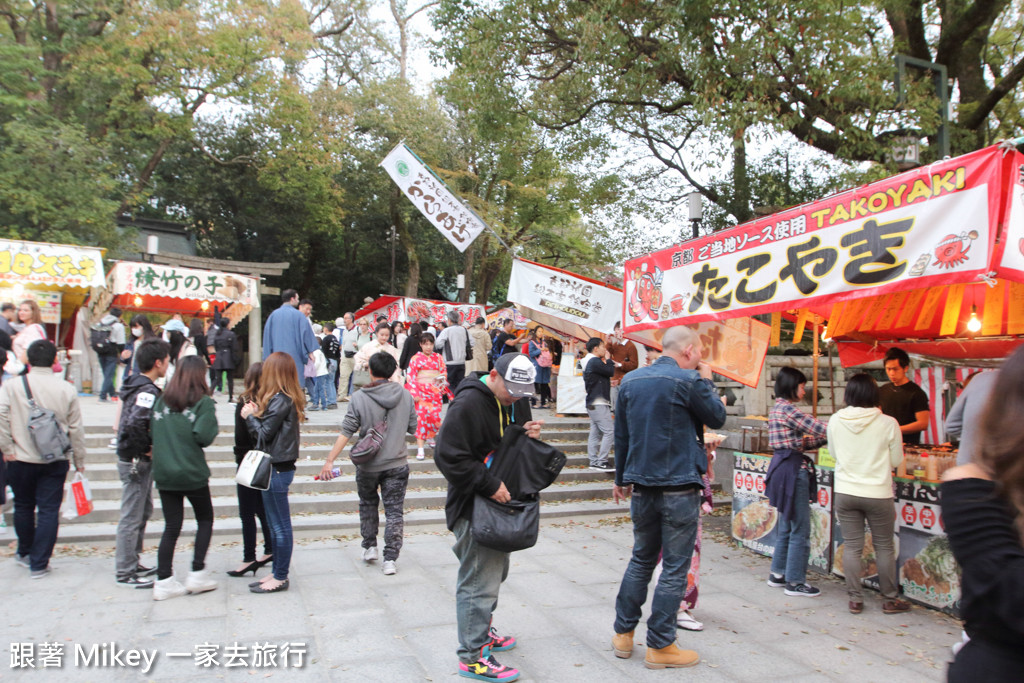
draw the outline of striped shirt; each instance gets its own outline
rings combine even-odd
[[[769,414],[769,445],[772,450],[785,449],[791,449],[801,451],[813,449],[825,444],[827,440],[827,423],[814,418],[798,409],[791,402],[778,397]]]

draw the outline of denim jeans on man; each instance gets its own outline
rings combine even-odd
[[[610,405],[594,405],[587,408],[590,419],[590,429],[588,443],[588,457],[590,466],[603,466],[607,465],[614,437],[614,423]]]
[[[650,581],[661,554],[662,570],[651,603],[651,615],[648,620],[646,644],[650,648],[664,648],[675,642],[677,614],[684,594],[698,528],[700,505],[700,491],[696,488],[688,488],[680,491],[634,485],[631,500],[631,515],[634,527],[634,540],[632,557],[622,580],[616,601],[616,614],[614,629],[616,633],[627,633],[634,630],[640,619]]]
[[[122,494],[120,510],[120,519],[117,527],[115,561],[117,579],[124,579],[135,575],[143,545],[146,525],[152,514],[153,508],[152,464],[149,458],[142,457],[134,462],[121,460],[117,462],[118,471],[122,485]]]
[[[295,471],[279,472],[273,469],[269,489],[262,492],[264,506],[273,536],[273,574],[275,579],[282,581],[287,579],[293,547],[293,535],[288,497],[289,487],[294,478]]]
[[[776,543],[770,570],[774,575],[784,575],[788,584],[799,585],[805,583],[807,562],[809,558],[810,511],[809,502],[809,480],[807,470],[801,467],[797,475],[794,494],[794,518],[787,520],[781,517],[778,521]]]
[[[64,484],[70,465],[68,461],[63,460],[44,464],[11,461],[7,463],[7,478],[14,494],[14,525],[18,540],[17,555],[29,558],[31,571],[41,571],[47,567],[57,538],[60,506],[63,498]]]
[[[118,364],[118,357],[115,355],[100,355],[98,357],[102,372],[103,379],[99,396],[100,400],[106,400],[111,396],[116,396],[116,392],[114,386],[114,379]]]
[[[388,562],[397,560],[403,544],[404,532],[404,501],[408,485],[410,469],[407,465],[376,472],[368,472],[357,467],[356,480],[359,501],[360,529],[363,548],[376,547],[379,528],[379,504],[383,501],[386,523],[384,541],[383,559]]]
[[[468,519],[461,518],[456,521],[453,530],[456,540],[452,548],[460,563],[457,579],[456,597],[457,626],[459,645],[457,653],[461,662],[471,664],[481,658],[482,649],[490,643],[489,631],[492,613],[496,610],[500,586],[508,576],[510,554],[481,546],[473,540]]]

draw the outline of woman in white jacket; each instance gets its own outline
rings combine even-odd
[[[842,531],[845,544],[843,566],[849,597],[849,612],[857,614],[863,610],[862,557],[865,540],[865,520],[870,528],[876,553],[879,582],[884,601],[882,607],[884,614],[905,613],[911,606],[898,597],[898,579],[894,546],[895,510],[893,500],[892,470],[903,459],[902,438],[898,422],[881,412],[878,385],[870,375],[861,372],[849,380],[844,395],[845,407],[830,418],[827,433],[829,451],[835,459],[835,509]]]

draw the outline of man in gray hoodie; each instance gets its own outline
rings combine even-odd
[[[389,381],[397,369],[397,363],[390,353],[380,352],[371,356],[368,362],[371,382],[353,395],[341,427],[341,434],[332,448],[320,473],[321,481],[335,478],[334,461],[355,433],[362,439],[372,427],[387,418],[387,425],[379,452],[370,462],[356,466],[356,481],[359,498],[360,525],[364,563],[377,561],[377,535],[379,527],[378,506],[383,499],[386,521],[383,573],[390,576],[396,573],[396,562],[403,543],[404,525],[404,500],[408,484],[409,472],[406,435],[415,433],[417,422],[414,403],[410,394],[402,385]]]

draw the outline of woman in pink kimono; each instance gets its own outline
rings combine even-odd
[[[420,341],[421,351],[410,360],[407,372],[407,387],[415,402],[417,418],[417,427],[415,433],[418,449],[416,458],[421,461],[425,459],[424,445],[427,440],[432,440],[440,427],[441,419],[442,398],[445,393],[451,395],[447,385],[446,365],[441,355],[434,352],[434,336],[429,333],[422,333]]]

